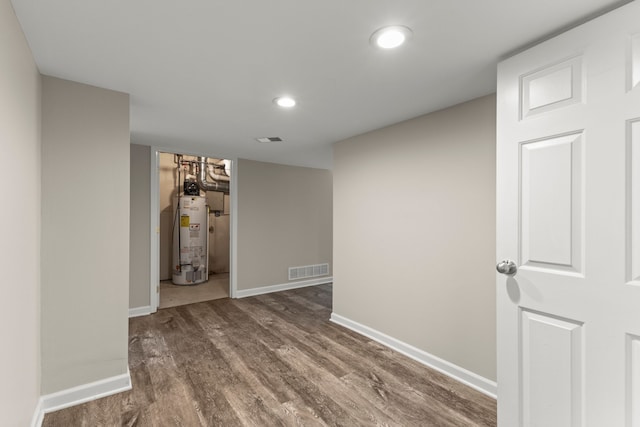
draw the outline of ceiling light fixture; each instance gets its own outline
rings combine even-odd
[[[412,33],[411,29],[405,26],[395,25],[380,28],[373,33],[370,39],[370,43],[375,46],[384,49],[392,49],[398,47],[411,37]]]
[[[284,108],[289,108],[293,107],[297,104],[296,103],[295,99],[292,98],[287,96],[282,96],[284,97],[279,97],[274,99],[273,102],[277,105]]]

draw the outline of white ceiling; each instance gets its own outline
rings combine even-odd
[[[494,92],[496,63],[508,54],[628,1],[612,0],[171,0],[12,0],[15,9],[41,73],[131,94],[131,142],[219,157],[235,157],[306,166],[331,168],[331,144],[346,138]],[[373,30],[391,24],[407,25],[415,33],[409,43],[396,51],[380,51],[367,43]],[[298,100],[298,107],[287,111],[273,105],[272,98],[288,93]],[[281,136],[284,142],[259,144],[254,137]]]

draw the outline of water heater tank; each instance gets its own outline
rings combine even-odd
[[[205,197],[188,195],[182,195],[173,200],[176,217],[174,221],[173,242],[173,269],[172,282],[177,285],[192,285],[208,281],[208,215]]]

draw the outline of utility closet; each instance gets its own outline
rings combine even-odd
[[[160,260],[160,280],[171,280],[174,285],[195,285],[206,282],[210,275],[229,273],[230,224],[229,209],[230,202],[229,195],[231,161],[223,159],[191,156],[178,154],[160,153],[160,209],[161,213]]]

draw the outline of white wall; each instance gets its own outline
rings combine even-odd
[[[0,425],[12,427],[28,426],[34,413],[40,394],[40,166],[40,76],[9,0],[0,0],[0,158],[3,164],[0,168],[0,180],[4,185],[5,195],[0,212],[0,269],[3,273],[2,285],[2,307],[0,314]]]
[[[334,313],[384,333],[490,380],[496,380],[495,290],[495,96],[491,95],[349,139],[334,145]]]
[[[47,394],[122,374],[127,372],[129,273],[129,216],[130,188],[129,97],[125,94],[50,77],[42,76],[42,366],[42,393]]]
[[[150,147],[141,145],[131,144],[130,149],[131,162],[130,169],[130,241],[129,266],[130,270],[129,277],[129,308],[145,307],[150,305],[150,179]]]
[[[274,164],[241,159],[237,164],[238,205],[237,288],[241,290],[288,283],[288,267],[325,263],[332,264],[332,172],[327,170]]]

